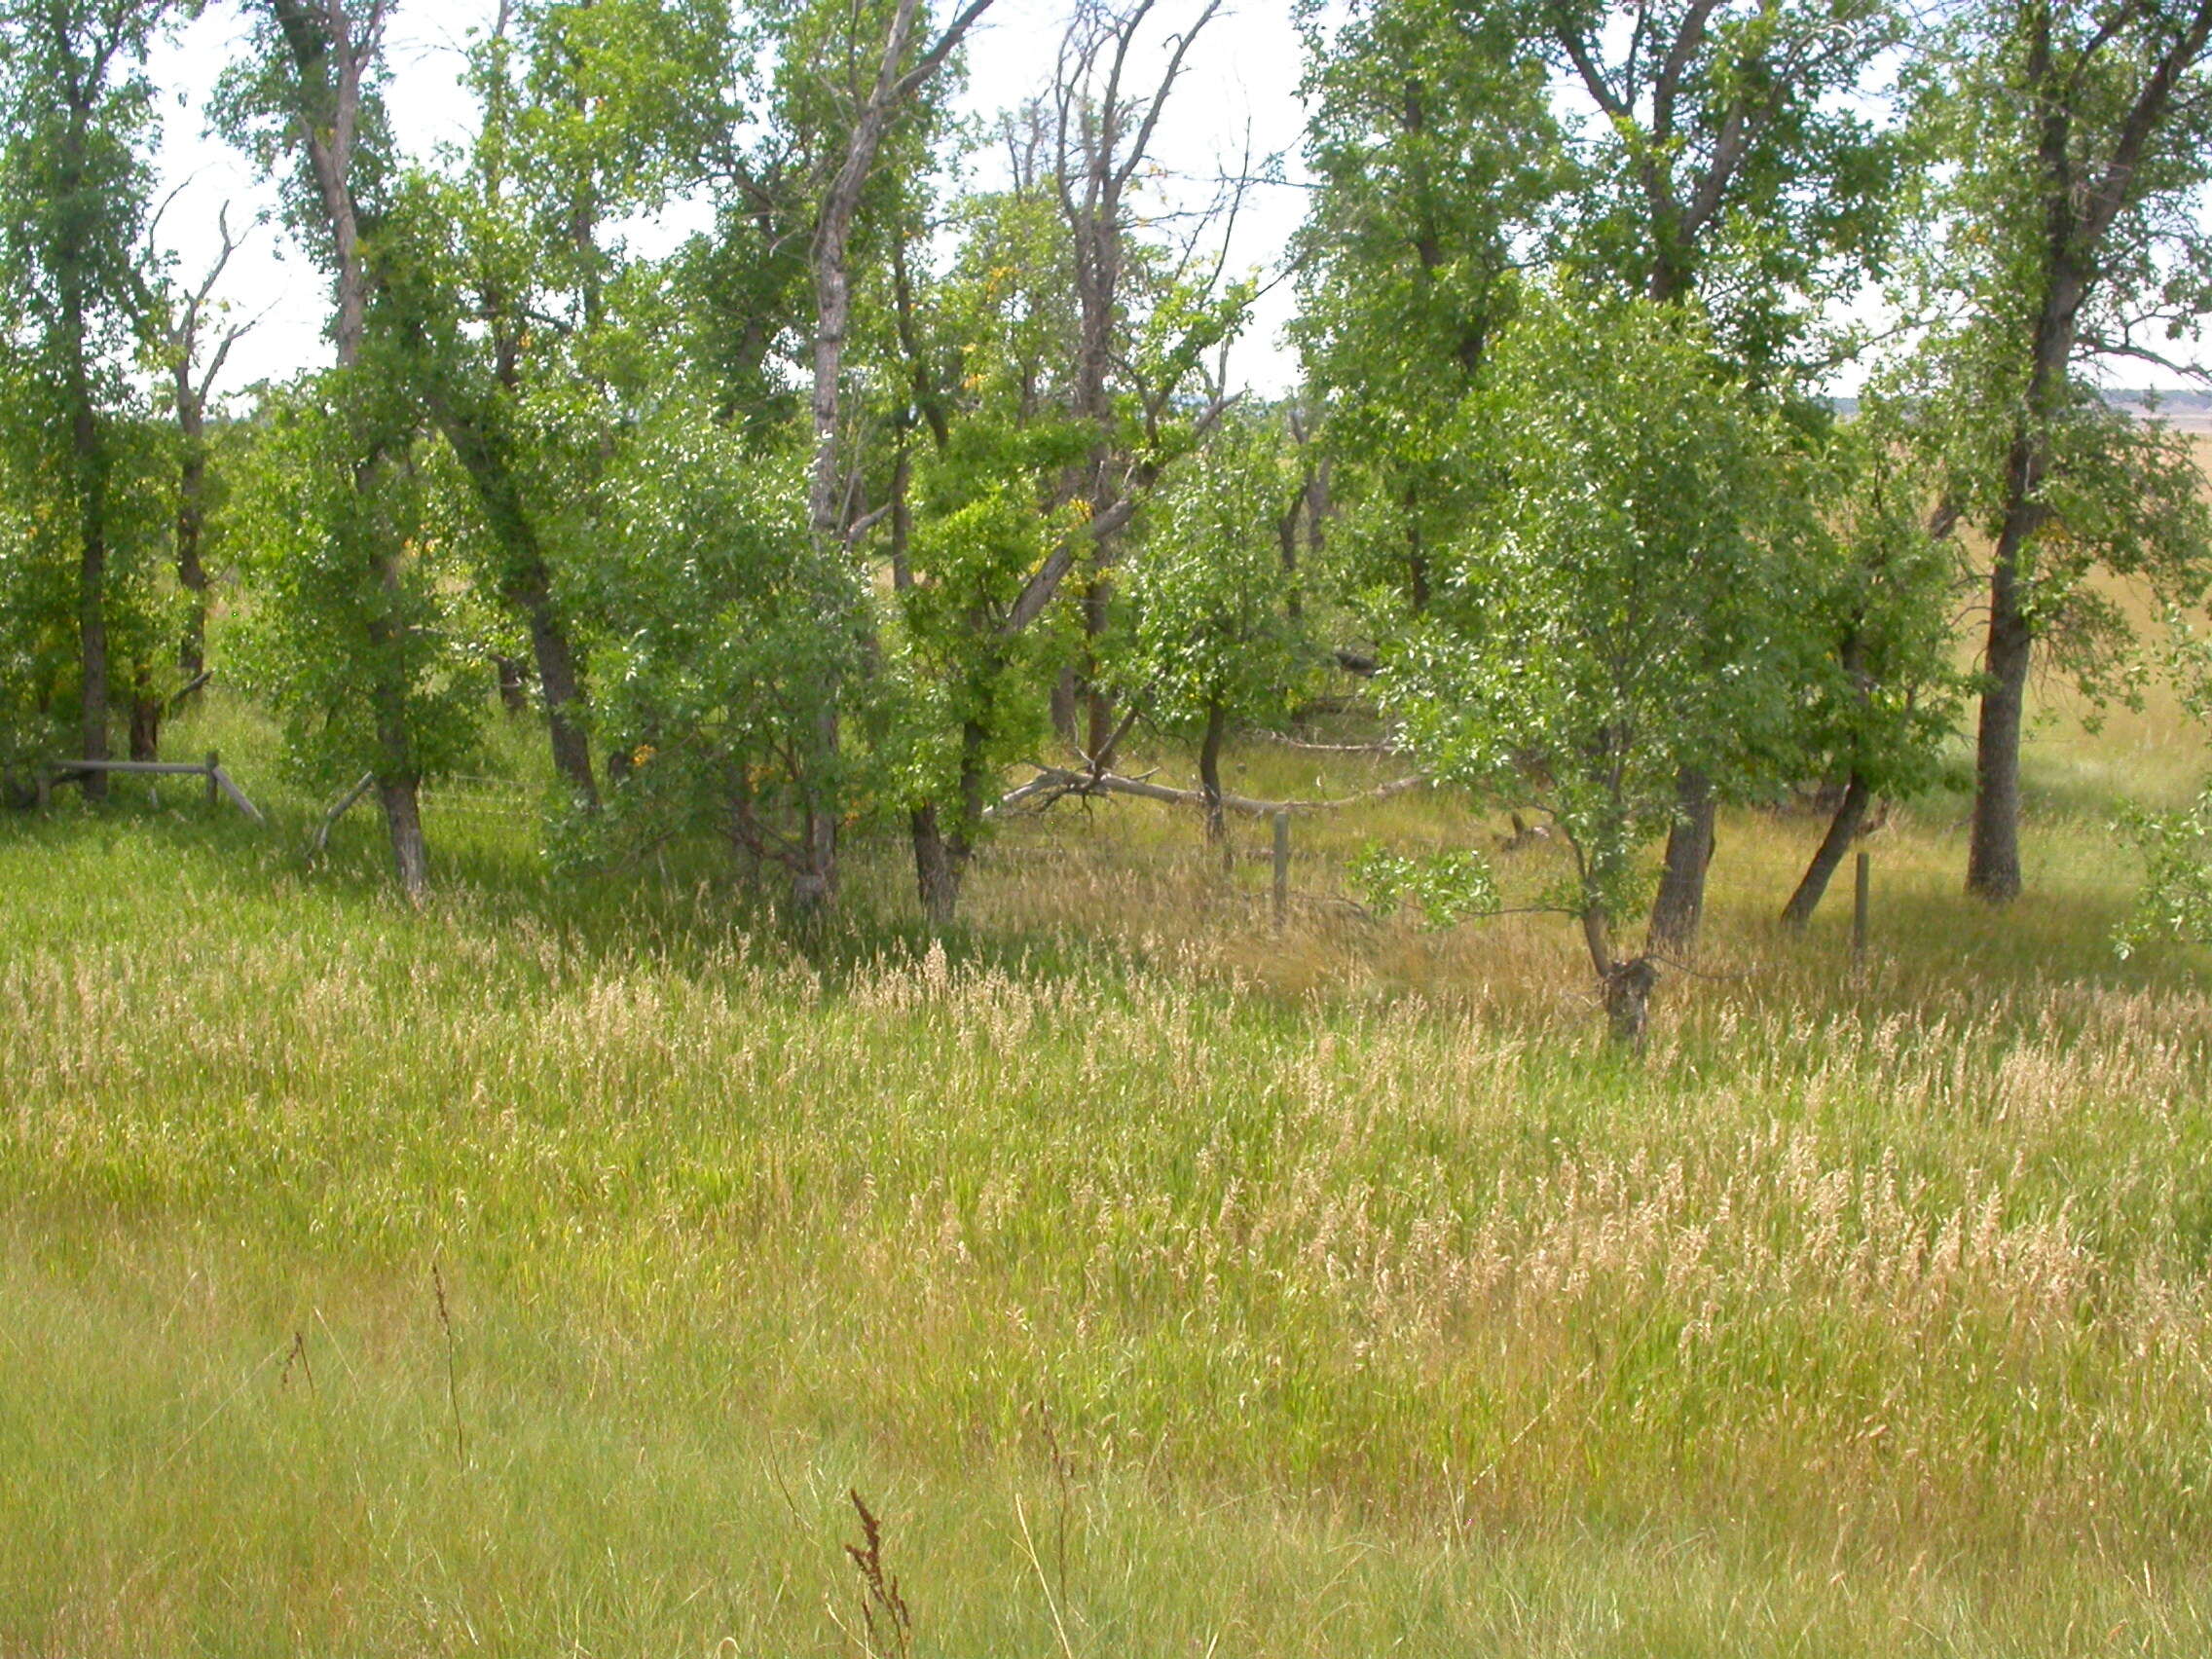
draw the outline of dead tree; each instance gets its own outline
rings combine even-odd
[[[876,166],[884,139],[900,113],[910,106],[993,1],[971,0],[930,44],[916,52],[921,0],[897,0],[871,79],[865,89],[855,88],[836,166],[819,202],[809,252],[816,311],[811,350],[813,452],[808,499],[810,533],[825,551],[844,551],[853,539],[850,442],[841,425],[841,378],[851,320],[850,244],[864,191]],[[805,852],[793,882],[793,899],[802,909],[826,906],[835,898],[837,804],[817,791],[805,810]],[[833,754],[838,744],[838,686],[823,686],[816,738],[823,754]]]
[[[1105,520],[1121,503],[1126,458],[1119,453],[1112,379],[1125,312],[1126,196],[1149,154],[1156,129],[1194,42],[1218,14],[1221,0],[1209,0],[1183,33],[1170,36],[1166,64],[1147,92],[1128,88],[1129,61],[1158,0],[1137,0],[1118,8],[1108,0],[1082,0],[1061,46],[1053,92],[1056,156],[1055,182],[1071,240],[1079,323],[1071,413],[1097,427],[1091,455],[1070,494],[1087,501],[1092,521]],[[1088,712],[1083,749],[1092,766],[1111,767],[1115,713],[1111,696],[1098,684],[1096,643],[1109,623],[1116,543],[1110,535],[1091,536],[1082,603],[1086,650],[1079,672]]]
[[[289,114],[288,142],[305,157],[334,278],[335,315],[332,328],[337,365],[342,372],[358,367],[365,342],[372,278],[362,245],[362,215],[354,185],[367,79],[381,49],[386,0],[350,9],[345,0],[264,0],[278,36]],[[387,611],[370,613],[364,628],[368,658],[375,666],[369,696],[377,751],[376,783],[399,879],[409,897],[419,899],[427,885],[426,847],[420,815],[421,777],[409,727],[400,608],[395,602]],[[378,514],[362,512],[348,554],[361,558],[376,583],[396,602],[402,581],[404,551],[396,535],[373,526]],[[396,434],[380,428],[365,434],[351,468],[351,488],[362,497],[371,497],[387,482]]]
[[[243,233],[233,234],[229,203],[217,208],[218,250],[195,287],[143,288],[140,302],[146,327],[167,377],[167,398],[178,434],[174,552],[177,578],[187,597],[186,616],[177,648],[177,667],[185,684],[170,707],[178,706],[205,685],[205,643],[209,579],[204,561],[209,453],[205,424],[215,387],[237,342],[254,327],[259,318],[233,321],[214,294],[234,255],[260,220],[252,220]],[[146,664],[135,668],[131,725],[133,759],[153,759],[164,707],[155,693]],[[172,193],[147,233],[151,242],[176,193]]]

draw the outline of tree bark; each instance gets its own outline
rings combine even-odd
[[[1851,773],[1834,815],[1802,878],[1782,911],[1782,922],[1793,929],[1802,930],[1809,922],[1837,867],[1864,826],[1874,795],[1863,774],[1855,769]]]
[[[503,711],[511,718],[519,718],[529,710],[525,664],[519,658],[501,655],[495,660],[498,688]]]
[[[842,363],[850,326],[851,283],[848,262],[851,236],[862,196],[894,115],[934,76],[993,0],[970,0],[909,68],[905,66],[920,18],[920,0],[897,0],[872,83],[856,109],[837,170],[827,187],[815,223],[811,259],[816,313],[811,354],[813,449],[808,502],[811,533],[824,548],[844,542],[846,527],[841,493],[844,458],[839,429]],[[837,819],[833,804],[817,800],[806,809],[804,830],[808,866],[794,876],[793,899],[802,909],[826,908],[835,898]],[[833,682],[826,687],[815,733],[822,755],[834,756],[839,740],[839,686]]]
[[[1976,791],[1972,820],[1967,888],[1971,894],[1995,903],[2010,902],[2023,890],[2023,873],[2019,851],[2020,756],[2026,692],[2034,639],[2021,604],[2013,550],[2001,543],[1992,579],[1991,612],[1985,653],[1986,685],[1980,702],[1976,750]]]
[[[1217,844],[1226,839],[1227,830],[1219,764],[1226,723],[1225,710],[1220,698],[1216,697],[1209,704],[1198,758],[1206,835],[1209,842]]]
[[[2080,330],[2080,315],[2094,284],[2112,227],[2142,192],[2139,170],[2153,140],[2174,111],[2176,90],[2212,41],[2212,0],[2199,0],[2144,72],[2114,129],[2110,153],[2084,167],[2079,142],[2090,54],[2119,38],[2117,22],[2072,62],[2058,61],[2047,6],[2032,12],[2024,72],[2038,124],[2034,166],[2043,214],[2043,291],[2034,328],[2028,379],[2007,461],[2004,510],[1993,555],[1985,689],[1977,733],[1976,789],[1967,880],[1968,892],[1994,902],[2009,902],[2023,888],[2018,842],[2020,738],[2034,634],[2025,589],[2033,538],[2049,518],[2041,494],[2049,459],[2049,424],[2059,408]]]
[[[85,292],[87,249],[65,247],[59,255],[63,342],[66,353],[71,459],[79,529],[78,610],[81,673],[81,757],[97,760],[109,758],[110,668],[104,597],[108,555],[107,462],[94,408],[88,354],[89,302]],[[82,793],[90,800],[105,800],[109,789],[106,774],[97,772],[85,776]],[[81,176],[80,144],[72,142],[66,175]]]
[[[949,928],[955,919],[963,872],[941,831],[937,805],[932,801],[912,810],[910,814],[911,836],[919,900],[926,925],[935,932]]]
[[[586,809],[596,809],[601,801],[582,715],[586,702],[581,670],[563,616],[553,595],[552,577],[535,523],[525,502],[498,416],[480,405],[466,405],[442,379],[436,364],[429,364],[428,408],[464,471],[501,556],[500,589],[503,600],[521,614],[528,628],[547,723],[550,752],[557,770]]]
[[[203,422],[197,402],[189,397],[189,371],[179,373],[188,394],[180,399],[177,409],[182,449],[178,479],[179,494],[174,532],[178,581],[188,597],[184,625],[178,650],[178,667],[188,686],[204,672],[208,579],[203,559],[206,460]]]
[[[585,698],[571,641],[555,607],[548,597],[538,599],[528,610],[535,667],[545,706],[550,747],[555,765],[587,809],[597,809],[600,799],[586,732],[580,718]]]
[[[1069,751],[1081,755],[1081,746],[1079,728],[1079,688],[1076,668],[1071,664],[1063,666],[1054,678],[1050,695],[1050,716],[1054,732]]]
[[[1616,1044],[1640,1049],[1646,1035],[1649,1000],[1658,978],[1657,968],[1643,955],[1623,962],[1614,956],[1610,928],[1602,909],[1593,903],[1583,910],[1580,923],[1605,1013],[1609,1039]]]
[[[149,666],[142,662],[133,663],[129,737],[129,758],[134,761],[156,761],[159,757],[159,734],[163,711],[162,699],[154,692]]]
[[[78,389],[72,417],[72,439],[79,475],[81,525],[78,606],[81,663],[81,747],[83,759],[108,759],[109,693],[110,671],[104,595],[107,557],[103,467],[87,386]],[[88,773],[82,789],[87,799],[104,801],[108,792],[106,773]]]
[[[1707,873],[1715,846],[1715,802],[1711,777],[1695,767],[1683,766],[1677,776],[1677,816],[1668,839],[1661,881],[1651,915],[1649,934],[1655,947],[1685,948],[1694,942],[1701,924]]]
[[[419,809],[419,780],[411,774],[378,778],[377,787],[401,889],[412,902],[420,903],[427,885],[427,853]]]

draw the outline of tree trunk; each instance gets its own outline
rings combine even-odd
[[[174,530],[178,582],[188,597],[183,631],[178,649],[178,667],[188,686],[203,673],[208,580],[203,558],[206,459],[203,418],[195,400],[188,365],[178,372],[179,390],[177,408],[182,450],[178,478],[178,501]]]
[[[104,598],[107,558],[105,466],[92,402],[89,372],[84,359],[84,318],[78,307],[64,324],[71,329],[70,433],[79,509],[80,552],[77,597],[81,661],[81,758],[99,760],[108,758],[110,670]],[[108,791],[107,775],[93,771],[83,778],[83,794],[92,801],[105,800]]]
[[[2039,327],[2036,361],[2029,388],[2029,407],[2018,420],[2008,460],[2005,511],[1992,554],[1989,619],[1983,666],[1986,678],[1977,726],[1976,790],[1972,818],[1967,891],[1997,903],[2018,897],[2023,885],[2018,841],[2020,750],[2034,633],[2027,611],[2023,570],[2032,540],[2048,516],[2040,497],[2046,462],[2042,413],[2061,389],[2074,332],[2072,313],[2054,318],[2048,304]]]
[[[163,710],[162,699],[154,692],[149,667],[142,662],[133,664],[129,741],[130,760],[150,762],[159,759],[159,733]]]
[[[1782,922],[1793,929],[1802,930],[1809,922],[1837,867],[1864,826],[1874,795],[1862,773],[1853,769],[1840,801],[1824,837],[1800,882],[1782,911]]]
[[[591,758],[588,736],[579,718],[585,699],[570,638],[548,595],[540,589],[529,610],[532,643],[539,685],[544,699],[551,752],[556,767],[587,809],[597,809],[600,799]]]
[[[525,664],[518,658],[501,655],[495,659],[498,687],[502,709],[508,717],[518,719],[528,712],[528,700]]]
[[[1976,793],[1972,812],[1967,888],[1973,895],[1999,903],[2018,897],[2023,885],[2018,839],[2020,749],[2026,689],[2033,641],[2014,595],[2004,593],[2009,583],[1994,582],[1986,662],[1987,685],[1980,703],[1976,756]]]
[[[965,863],[956,857],[941,830],[936,803],[927,803],[910,813],[911,833],[919,900],[926,925],[934,932],[950,928],[955,920]]]
[[[96,760],[109,758],[108,728],[109,667],[104,607],[105,539],[90,513],[82,544],[79,576],[79,624],[82,671],[80,744],[83,758]],[[107,798],[107,774],[93,771],[84,777],[83,793],[90,801]]]
[[[1640,1049],[1646,1035],[1649,1000],[1658,978],[1657,968],[1644,956],[1619,961],[1613,954],[1610,929],[1603,910],[1593,903],[1582,911],[1581,926],[1607,1019],[1608,1038],[1615,1043]]]
[[[1714,849],[1715,804],[1711,779],[1698,768],[1683,766],[1677,776],[1677,818],[1668,837],[1661,882],[1650,920],[1649,937],[1656,947],[1685,948],[1694,942],[1701,924],[1707,873]]]
[[[1097,549],[1099,564],[1086,587],[1082,604],[1085,637],[1082,678],[1087,725],[1084,753],[1089,764],[1097,770],[1113,770],[1116,759],[1118,715],[1114,696],[1103,686],[1098,643],[1106,631],[1110,617],[1111,582],[1103,568],[1105,549]]]
[[[1053,682],[1050,695],[1050,711],[1052,727],[1062,743],[1072,753],[1081,755],[1079,724],[1079,688],[1077,672],[1073,663],[1062,667]]]
[[[926,803],[911,813],[912,835],[919,896],[927,923],[935,930],[949,928],[954,921],[966,872],[974,853],[992,780],[986,762],[988,729],[982,721],[972,719],[963,723],[958,816],[950,834],[945,832],[936,803]]]
[[[419,781],[411,773],[388,778],[379,777],[377,786],[401,888],[411,901],[420,903],[427,885],[426,844],[421,822],[419,803]]]
[[[1216,697],[1208,705],[1207,717],[1198,758],[1206,835],[1209,843],[1219,844],[1226,838],[1227,829],[1219,768],[1220,756],[1226,722],[1225,710],[1220,698]]]

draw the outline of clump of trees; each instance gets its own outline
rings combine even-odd
[[[1252,166],[1209,197],[1161,176],[1161,126],[1222,18],[1214,0],[1070,0],[1061,51],[992,123],[954,119],[964,50],[993,0],[515,0],[465,54],[470,141],[424,154],[391,122],[386,0],[242,0],[248,30],[212,108],[278,190],[286,234],[329,284],[329,359],[225,404],[224,264],[179,276],[149,195],[160,102],[147,67],[167,0],[0,7],[0,770],[158,745],[161,710],[207,674],[258,692],[282,714],[301,773],[335,788],[372,779],[402,887],[419,895],[433,873],[420,792],[470,756],[490,719],[535,711],[557,794],[548,830],[582,861],[704,836],[802,909],[836,903],[840,841],[861,827],[904,837],[926,918],[948,927],[1019,761],[1044,765],[1028,795],[1131,788],[1117,759],[1138,726],[1190,744],[1208,833],[1226,831],[1222,754],[1238,730],[1276,727],[1347,667],[1428,776],[1544,820],[1570,872],[1540,903],[1571,919],[1619,1035],[1638,1036],[1660,966],[1695,949],[1717,807],[1823,786],[1833,817],[1785,918],[1802,924],[1879,799],[1924,788],[1971,699],[1980,705],[1972,890],[2017,893],[2021,705],[2038,653],[2096,691],[2123,690],[2142,658],[2093,576],[2146,576],[2179,611],[2202,602],[2212,543],[2187,450],[2095,395],[2099,361],[2164,356],[2204,315],[2211,6],[1972,0],[1931,21],[1881,0],[1664,0],[1617,19],[1567,0],[1359,0],[1341,18],[1305,8],[1310,212],[1295,250],[1303,384],[1277,400],[1238,390],[1227,363],[1257,291],[1226,257]],[[1378,854],[1374,879],[1441,915],[1494,908],[1497,884],[1458,854],[1418,868]],[[622,228],[682,199],[711,210],[682,247],[647,257]],[[1857,418],[1838,420],[1825,392],[1855,356],[1872,378]],[[1962,672],[1956,630],[1972,589],[1987,594],[1979,662]],[[1899,324],[1879,348],[1850,316],[1880,282]]]

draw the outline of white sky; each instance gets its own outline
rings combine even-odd
[[[1225,10],[1195,46],[1154,145],[1154,157],[1174,173],[1210,178],[1241,162],[1249,130],[1254,161],[1280,150],[1298,179],[1300,47],[1286,0],[1248,0]],[[195,284],[218,246],[215,215],[227,202],[234,231],[275,200],[242,157],[204,131],[204,98],[244,33],[243,18],[234,0],[212,6],[161,50],[152,68],[158,84],[172,89],[160,157],[161,194],[182,187],[162,225],[163,241],[177,254],[179,276]],[[262,319],[235,350],[224,379],[232,389],[327,361],[327,290],[320,276],[274,222],[259,228],[234,259],[222,285],[239,314]],[[417,158],[469,134],[475,112],[458,85],[461,52],[471,31],[491,24],[498,0],[444,0],[436,6],[403,0],[388,23],[389,105],[400,143]],[[986,116],[1047,90],[1064,24],[1066,0],[999,0],[970,38],[966,111]],[[1306,191],[1290,186],[1259,186],[1247,196],[1229,269],[1272,274],[1304,210]],[[1287,281],[1264,297],[1254,326],[1234,350],[1232,377],[1270,392],[1295,379],[1296,361],[1279,340],[1294,301]],[[634,234],[641,248],[653,252],[705,223],[699,210],[679,204],[658,229],[642,227]],[[1197,15],[1200,0],[1161,0],[1150,34],[1156,42]]]
[[[1255,162],[1280,152],[1290,184],[1255,186],[1240,214],[1230,271],[1274,276],[1307,203],[1299,147],[1304,113],[1296,94],[1303,65],[1289,0],[1234,0],[1196,45],[1154,144],[1154,159],[1188,180],[1208,180],[1239,165],[1248,141]],[[183,187],[163,224],[164,240],[178,254],[180,276],[195,282],[216,246],[216,210],[228,201],[234,229],[274,200],[241,157],[204,131],[203,99],[244,30],[238,0],[218,0],[161,50],[153,69],[159,84],[173,89],[160,160],[164,191]],[[239,313],[262,319],[235,350],[225,378],[231,390],[328,360],[326,284],[273,222],[256,232],[227,272],[223,287]],[[461,52],[472,30],[490,25],[498,0],[400,0],[387,28],[391,112],[401,143],[417,158],[469,134],[475,112],[458,85]],[[988,116],[1047,90],[1063,29],[1068,0],[999,0],[970,38],[966,112]],[[1232,380],[1269,393],[1295,382],[1297,361],[1280,337],[1296,302],[1292,283],[1283,280],[1263,297],[1253,325],[1233,350]],[[679,203],[657,223],[632,231],[641,252],[660,252],[707,222],[697,203]],[[1203,0],[1161,0],[1148,31],[1157,63],[1159,43],[1197,15]],[[2172,387],[2178,378],[2149,365],[2121,363],[2108,371],[2111,384]],[[1836,378],[1836,389],[1855,389],[1862,373],[1849,369]]]

